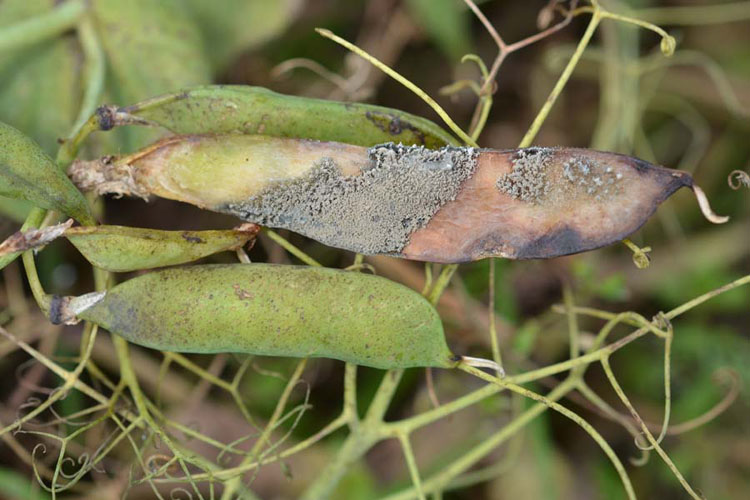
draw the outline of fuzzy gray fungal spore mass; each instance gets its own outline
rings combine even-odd
[[[366,254],[394,254],[402,251],[414,231],[425,226],[443,205],[456,198],[463,182],[472,175],[476,167],[478,149],[447,147],[437,150],[432,150],[421,147],[388,143],[369,148],[368,153],[370,162],[360,175],[344,176],[332,158],[323,157],[307,176],[291,181],[280,182],[268,187],[260,194],[240,203],[229,204],[222,210],[236,215],[246,220],[272,227],[286,228],[300,233],[326,244]]]
[[[547,178],[548,167],[554,151],[549,148],[529,148],[518,151],[512,161],[512,171],[498,178],[496,186],[499,190],[519,200],[535,204],[541,203],[550,192],[550,188]]]
[[[620,181],[622,178],[622,174],[616,171],[613,167],[600,164],[599,162],[574,157],[563,164],[563,176],[568,182],[570,194],[574,197],[586,196],[601,201],[611,196],[620,192]]]

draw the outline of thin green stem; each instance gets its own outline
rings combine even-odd
[[[466,471],[503,443],[516,434],[535,418],[545,412],[548,407],[543,404],[536,404],[519,415],[495,433],[482,440],[480,443],[422,482],[423,491],[427,494],[444,489],[453,479]],[[556,401],[565,396],[575,385],[565,380],[546,396],[551,401]],[[382,500],[405,500],[416,498],[416,493],[413,487],[406,490],[387,496]]]
[[[627,397],[616,379],[609,363],[609,356],[602,358],[601,363],[607,377],[616,393],[638,424],[646,438],[653,448],[667,465],[686,491],[696,500],[700,500],[702,497],[695,492],[669,457],[656,440],[630,401]]]
[[[577,45],[576,49],[553,88],[544,104],[535,118],[519,145],[520,148],[531,146],[542,125],[548,116],[552,107],[556,102],[560,94],[567,83],[581,57],[589,43],[601,19],[601,10],[598,8],[594,8],[590,22],[583,36]]]
[[[80,126],[61,146],[58,151],[56,158],[56,162],[61,169],[66,170],[75,159],[82,143],[86,140],[91,133],[101,130],[99,119],[96,115],[93,115]]]
[[[386,371],[365,416],[363,424],[366,426],[382,422],[389,405],[401,379],[404,371],[403,369],[395,369]]]
[[[235,467],[224,469],[212,474],[196,474],[191,477],[195,480],[200,481],[207,480],[213,478],[217,480],[224,480],[249,471],[261,466],[273,463],[293,455],[311,447],[325,437],[342,428],[348,423],[348,419],[346,415],[342,414],[319,431],[306,439],[270,458],[264,458],[254,463],[244,465],[240,467]]]
[[[319,267],[322,265],[277,233],[267,228],[263,228],[262,231],[264,233],[271,239],[278,244],[288,252],[293,255],[306,264],[312,266]]]
[[[437,304],[442,294],[449,283],[458,266],[457,264],[451,264],[443,267],[432,289],[427,296],[427,298],[433,305]]]
[[[636,18],[619,14],[604,10],[601,11],[601,17],[635,25],[654,32],[660,35],[663,41],[662,48],[662,52],[666,55],[671,56],[674,51],[674,49],[676,42],[668,33],[658,26],[650,22]]]
[[[503,390],[499,386],[488,384],[483,387],[440,406],[414,416],[397,421],[385,423],[381,431],[384,435],[396,437],[399,432],[409,433],[417,429],[453,414],[461,410],[469,407]]]
[[[17,50],[56,37],[69,30],[74,28],[87,8],[82,0],[68,0],[45,13],[12,25],[0,30],[0,51],[8,51]]]
[[[326,29],[316,28],[316,32],[325,37],[341,45],[369,62],[389,76],[400,83],[418,96],[434,110],[448,127],[467,145],[477,147],[476,142],[469,136],[456,124],[439,104],[420,88],[388,66],[360,48]]]
[[[572,360],[580,355],[580,338],[577,317],[573,312],[574,303],[573,302],[573,293],[568,284],[563,285],[563,299],[566,311],[567,321],[568,325],[570,357]]]
[[[425,500],[426,498],[423,489],[419,471],[413,451],[410,442],[408,435],[403,433],[398,436],[404,455],[411,478],[413,484],[418,496],[419,500]]]
[[[301,360],[287,383],[285,388],[277,403],[273,413],[263,431],[252,447],[249,453],[245,456],[240,464],[240,467],[253,463],[264,445],[268,442],[271,434],[282,415],[293,390],[299,381],[302,374],[306,366],[307,358]],[[225,487],[221,497],[222,500],[230,500],[240,487],[242,482],[242,476],[239,475],[225,482]]]
[[[489,269],[489,330],[493,359],[499,368],[498,373],[499,376],[504,376],[505,372],[503,366],[500,345],[497,332],[495,299],[496,285],[495,280],[496,262],[496,258],[490,258]]]
[[[96,109],[103,93],[105,78],[105,56],[90,16],[84,16],[79,25],[78,36],[84,55],[84,74],[85,88],[78,116],[76,120],[74,130],[80,130]]]
[[[513,392],[543,404],[563,415],[577,424],[592,437],[609,458],[619,475],[629,499],[635,499],[635,493],[624,466],[605,439],[584,419],[579,415],[549,398],[536,393],[518,385],[509,382],[505,379],[500,378],[489,375],[473,367],[462,364],[458,368],[486,381],[503,387]]]
[[[359,423],[359,418],[357,402],[357,365],[353,363],[345,363],[344,388],[344,394],[343,413],[351,418],[351,426],[355,426]]]

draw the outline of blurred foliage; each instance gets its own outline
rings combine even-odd
[[[569,358],[567,317],[551,310],[569,285],[575,303],[606,311],[636,311],[650,319],[750,272],[750,194],[726,187],[730,171],[750,168],[750,16],[727,19],[721,2],[609,0],[602,6],[660,24],[679,40],[673,59],[662,58],[659,36],[605,18],[535,140],[538,145],[594,146],[691,169],[719,212],[733,216],[726,228],[703,222],[691,196],[675,195],[633,239],[637,245],[654,247],[650,267],[638,270],[624,245],[546,262],[496,262],[494,304],[506,371],[514,375]],[[259,85],[293,95],[342,99],[354,96],[436,120],[434,113],[410,93],[312,32],[316,25],[335,29],[416,83],[441,104],[455,121],[469,128],[478,98],[468,86],[447,97],[438,91],[455,81],[480,78],[474,65],[458,63],[464,52],[477,53],[489,65],[498,52],[490,37],[458,0],[295,1],[91,0],[86,15],[94,27],[106,70],[97,102],[130,103],[190,85],[214,82]],[[690,432],[667,436],[662,444],[691,483],[711,498],[746,498],[750,492],[750,398],[750,292],[746,286],[714,298],[673,321],[672,423],[680,425],[706,413],[731,393],[729,369],[737,373],[739,397],[728,408]],[[173,432],[195,453],[216,458],[218,449],[195,437],[191,429],[247,451],[272,415],[295,365],[287,359],[165,355],[133,347],[130,360],[145,394],[158,404],[162,416],[185,426]],[[461,489],[445,491],[444,498],[625,498],[619,478],[601,451],[575,424],[549,411],[518,434],[520,447],[511,441],[482,460],[478,467],[509,462],[477,484],[467,480]],[[52,38],[0,53],[0,119],[32,136],[51,156],[76,122],[90,78],[80,32],[68,28]],[[479,141],[482,147],[513,147],[520,141],[586,30],[586,20],[576,17],[567,28],[507,58],[500,71],[489,120]],[[160,436],[133,430],[94,468],[78,457],[93,457],[111,442],[113,427],[96,426],[66,442],[65,474],[83,471],[79,481],[59,498],[147,498],[185,495],[171,484],[127,486],[126,477],[159,468],[168,449]],[[1,449],[0,497],[32,498],[35,470],[49,485],[62,439],[100,417],[81,413],[96,402],[74,390],[7,438]],[[415,434],[413,446],[423,479],[494,434],[520,411],[508,397],[494,395]],[[439,304],[452,347],[461,354],[490,357],[488,261],[462,265]],[[39,315],[17,264],[4,269],[0,291],[0,324],[71,371],[81,352],[81,329],[53,327]],[[344,370],[339,362],[311,361],[291,395],[287,419],[272,430],[274,444],[290,432],[282,450],[314,435],[340,413]],[[648,337],[615,354],[611,364],[627,394],[657,435],[664,405],[663,341]],[[596,426],[622,459],[641,498],[682,498],[685,493],[655,453],[644,467],[626,461],[640,455],[631,435],[575,392],[564,403]],[[297,498],[334,459],[346,436],[337,430],[323,442],[248,476],[260,498]],[[60,385],[59,380],[4,339],[0,351],[3,426],[32,411]],[[195,230],[231,227],[236,220],[163,200],[150,203],[122,199],[97,206],[109,224]],[[389,440],[378,444],[341,479],[334,498],[374,498],[412,485],[399,443]],[[55,242],[38,255],[41,282],[55,294],[79,294],[93,290],[91,270],[69,245]],[[480,7],[508,44],[536,32],[537,16],[549,2],[481,2]],[[104,332],[95,342],[89,367],[80,379],[100,391],[121,391],[117,350]],[[423,369],[405,373],[386,420],[407,418],[431,409],[430,392]],[[56,0],[5,0],[0,3],[0,30],[59,7]],[[378,273],[419,290],[424,286],[423,264],[384,259],[368,259]],[[432,374],[434,391],[443,404],[482,386],[475,379],[438,371]],[[290,241],[327,266],[350,266],[352,256],[286,233]],[[382,371],[360,368],[357,381],[359,409],[364,412],[379,389]],[[264,235],[249,254],[252,261],[298,262]],[[626,413],[598,366],[587,371],[586,383],[622,414]],[[3,236],[19,228],[30,206],[2,198]],[[101,133],[92,150],[120,151],[148,139],[129,132],[116,138]],[[579,315],[582,344],[590,343],[605,321]],[[298,57],[312,57],[317,65],[297,61],[281,78],[270,77],[277,65]],[[551,391],[561,380],[552,376],[535,382],[537,392]],[[228,452],[216,460],[223,466],[236,465],[242,457]],[[122,395],[116,408],[133,409],[133,402]],[[209,262],[232,262],[231,254],[209,257]],[[620,338],[634,329],[620,325],[612,335]],[[243,410],[260,425],[250,425]],[[690,7],[685,15],[671,9]]]

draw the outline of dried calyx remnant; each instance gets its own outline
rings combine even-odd
[[[455,199],[463,182],[474,173],[478,153],[476,149],[447,147],[439,150],[430,150],[423,147],[384,144],[367,149],[369,162],[359,175],[344,175],[334,159],[330,157],[322,157],[307,174],[297,179],[272,183],[259,194],[241,202],[230,203],[217,209],[247,220],[252,220],[266,226],[289,228],[324,243],[335,246],[340,241],[351,241],[351,250],[366,254],[397,254],[403,250],[413,232],[424,227],[442,206]]]
[[[142,196],[154,195],[183,201],[268,226],[289,229],[335,247],[370,254],[388,254],[411,259],[438,262],[462,262],[492,256],[521,259],[554,257],[593,249],[621,240],[638,229],[665,199],[681,187],[691,187],[705,216],[716,224],[727,220],[712,213],[705,196],[687,173],[656,166],[629,156],[577,148],[535,148],[500,150],[448,147],[436,150],[390,143],[367,148],[348,144],[246,135],[191,136],[170,137],[132,155],[74,162],[70,174],[77,186],[89,191]]]

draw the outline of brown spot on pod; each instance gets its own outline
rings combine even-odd
[[[712,213],[702,192],[687,173],[656,166],[629,156],[574,148],[535,148],[500,150],[448,147],[436,150],[390,143],[367,148],[340,143],[241,135],[175,136],[137,153],[108,162],[78,162],[70,172],[80,186],[99,191],[144,195],[153,194],[236,215],[245,220],[268,226],[289,229],[335,247],[370,254],[387,254],[411,259],[438,262],[462,262],[493,256],[516,259],[547,258],[590,250],[619,241],[638,229],[664,200],[682,186],[692,187],[705,216],[714,223],[724,220]],[[104,179],[87,185],[77,180]]]

